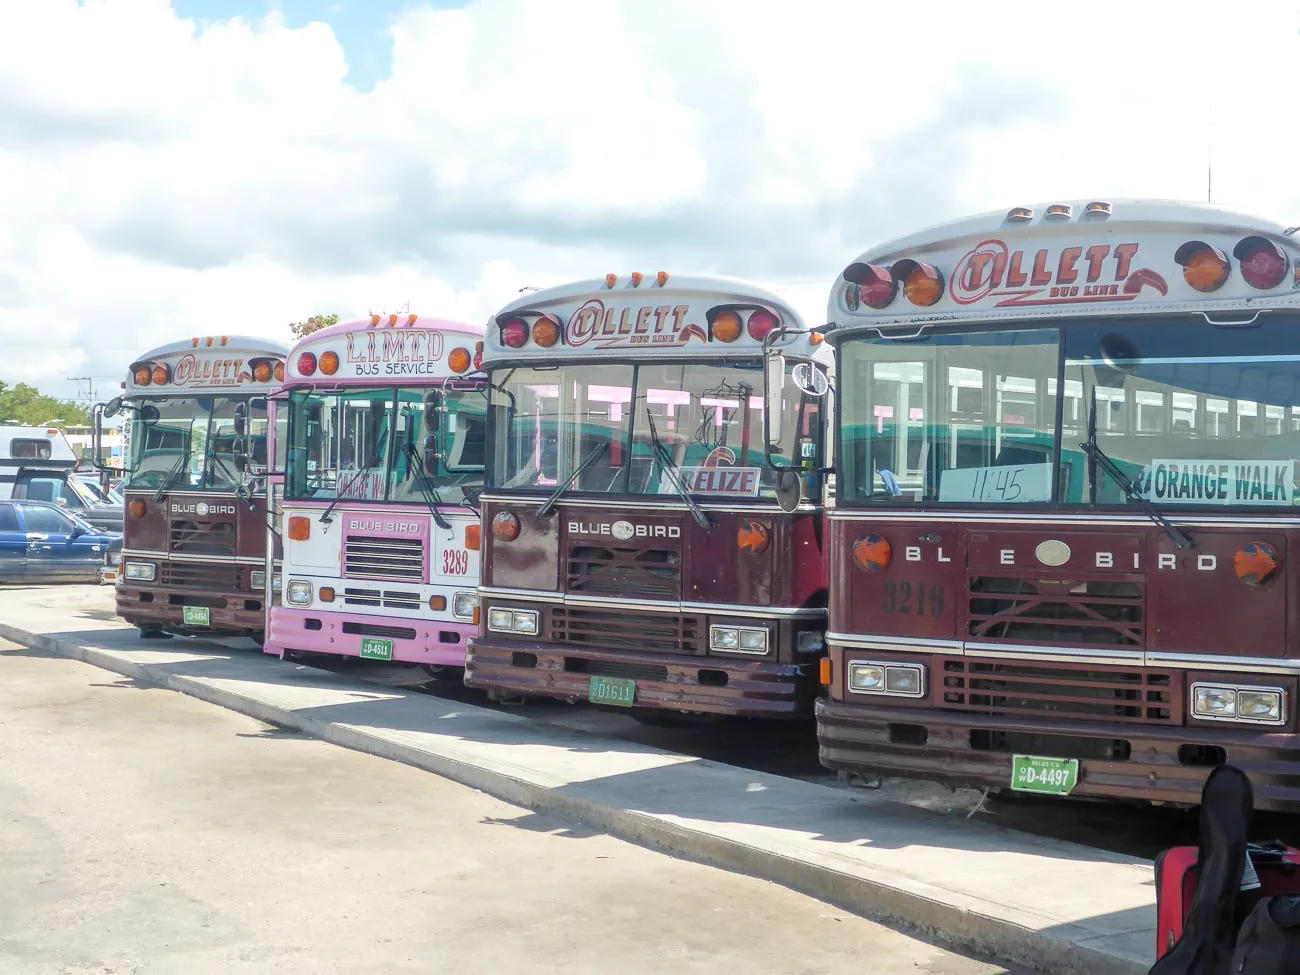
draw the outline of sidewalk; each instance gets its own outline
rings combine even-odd
[[[111,589],[0,590],[0,636],[199,698],[279,726],[298,729],[327,741],[423,768],[529,809],[577,818],[624,839],[770,880],[871,917],[894,919],[970,950],[1051,972],[1144,974],[1154,959],[1154,891],[1151,863],[966,821],[955,821],[869,796],[759,773],[624,742],[569,733],[514,715],[423,695],[388,691],[257,653],[234,652],[193,640],[141,642],[134,631],[111,617]]]

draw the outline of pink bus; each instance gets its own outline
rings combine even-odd
[[[478,368],[483,328],[413,315],[378,317],[332,326],[307,336],[289,351],[283,389],[275,396],[277,416],[286,416],[283,487],[276,520],[284,551],[280,598],[270,608],[265,651],[283,657],[289,650],[423,665],[433,674],[464,666],[466,639],[477,630],[480,533],[477,505],[483,477],[486,382]]]

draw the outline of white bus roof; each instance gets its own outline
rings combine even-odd
[[[749,281],[719,276],[678,276],[660,272],[583,280],[526,294],[506,305],[489,320],[484,341],[484,362],[541,360],[553,364],[558,358],[627,360],[628,356],[683,359],[762,354],[762,337],[775,322],[799,334],[787,334],[775,344],[785,353],[822,359],[830,356],[819,336],[809,335],[806,324],[786,298]],[[538,322],[546,319],[552,324],[554,339],[548,345],[535,342]],[[508,345],[505,339],[526,333],[521,345]]]
[[[11,461],[23,461],[35,466],[71,467],[76,464],[77,458],[70,444],[59,429],[33,426],[0,425],[0,459]],[[37,443],[48,444],[48,449],[38,448]]]
[[[268,339],[240,336],[195,337],[161,346],[136,359],[129,367],[124,395],[128,397],[151,396],[182,396],[197,393],[227,392],[244,394],[263,395],[278,389],[283,378],[283,363],[288,350],[286,345]]]
[[[1283,226],[1207,204],[1135,200],[1078,200],[999,210],[933,227],[867,250],[838,276],[829,298],[828,319],[834,326],[831,336],[846,329],[952,321],[1083,315],[1187,312],[1237,312],[1300,305],[1300,242]],[[915,294],[928,305],[912,300],[906,281],[915,282]]]
[[[338,383],[354,385],[387,385],[470,377],[476,370],[473,363],[485,329],[480,326],[409,314],[380,316],[333,325],[306,336],[293,346],[287,361],[286,383]]]

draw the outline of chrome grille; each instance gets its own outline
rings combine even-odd
[[[232,522],[202,522],[174,518],[169,524],[169,551],[188,554],[217,555],[232,556],[236,554],[236,525]]]
[[[382,539],[358,537],[346,538],[344,558],[344,575],[350,577],[388,578],[415,581],[424,581],[424,553],[423,542],[418,539]]]
[[[555,607],[550,610],[551,638],[557,642],[596,648],[688,654],[701,654],[700,632],[703,628],[699,617],[674,613],[641,613],[568,607]]]
[[[1110,667],[1060,665],[1052,663],[1015,663],[985,662],[968,658],[940,660],[943,708],[995,715],[1049,714],[1057,718],[1120,722],[1171,724],[1182,722],[1182,683],[1172,673]]]
[[[631,595],[640,598],[679,599],[681,590],[681,554],[673,550],[572,545],[567,562],[567,591],[573,593],[608,595]]]
[[[343,603],[348,606],[378,608],[419,610],[423,604],[419,593],[387,590],[354,588],[344,588]]]

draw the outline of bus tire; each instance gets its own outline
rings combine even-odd
[[[158,639],[168,639],[172,638],[172,634],[159,629],[140,629],[140,638],[145,640]]]

